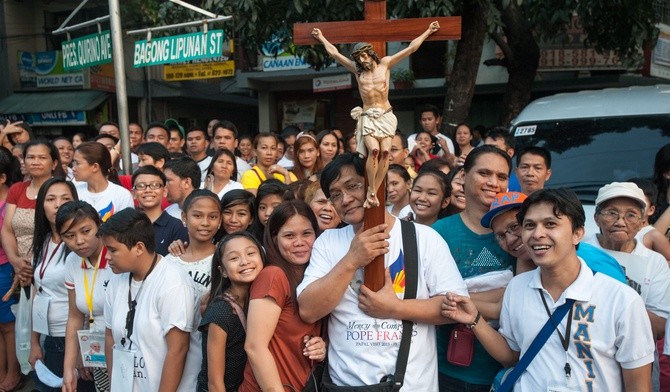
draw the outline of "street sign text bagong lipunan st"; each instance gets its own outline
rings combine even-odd
[[[112,62],[112,48],[110,30],[99,33],[93,34],[67,41],[62,42],[63,67],[66,71],[77,70],[83,68],[101,64]]]
[[[149,41],[144,40],[135,42],[133,58],[133,65],[135,68],[144,66],[182,62],[190,60],[201,59],[221,56],[223,48],[223,44],[224,30],[213,30],[206,33],[200,32],[182,35],[168,37],[156,38]]]

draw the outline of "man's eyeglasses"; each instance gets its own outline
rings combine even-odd
[[[600,212],[600,216],[608,223],[613,223],[617,221],[623,217],[624,221],[630,224],[637,224],[642,220],[642,216],[632,212],[627,212],[622,214],[615,210],[605,210]]]
[[[341,202],[345,193],[351,195],[363,189],[364,184],[359,182],[360,183],[351,183],[346,185],[342,191],[337,191],[331,192],[329,200],[334,204]]]
[[[148,188],[152,190],[156,190],[162,188],[164,185],[160,183],[138,183],[133,186],[133,189],[136,190],[144,191]]]
[[[498,243],[503,243],[506,239],[507,235],[512,235],[518,237],[519,237],[521,226],[518,222],[515,222],[511,224],[507,226],[507,227],[503,232],[495,234],[495,237]]]

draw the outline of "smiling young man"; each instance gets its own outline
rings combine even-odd
[[[575,301],[567,315],[557,321],[550,336],[515,384],[516,391],[570,391],[574,390],[613,391],[651,391],[651,363],[654,358],[654,345],[649,321],[642,300],[634,290],[602,273],[595,273],[577,256],[576,249],[584,233],[585,215],[577,196],[568,189],[538,190],[525,200],[518,215],[523,241],[538,269],[513,278],[505,291],[500,320],[500,331],[495,331],[478,312],[477,308],[469,298],[448,294],[443,305],[443,315],[470,326],[478,339],[495,359],[507,366],[513,366],[525,352],[554,311],[569,300]]]
[[[320,185],[342,219],[351,226],[327,230],[314,243],[311,258],[302,282],[297,290],[300,314],[304,321],[311,323],[330,314],[328,328],[329,340],[329,371],[334,384],[342,386],[359,386],[379,383],[383,376],[394,373],[401,338],[402,320],[412,320],[415,324],[403,388],[410,391],[437,391],[437,369],[435,331],[434,325],[450,322],[438,314],[442,296],[445,291],[454,290],[465,295],[466,289],[445,242],[429,227],[415,223],[419,271],[416,300],[402,300],[405,292],[405,264],[400,221],[386,211],[384,224],[363,231],[365,193],[363,159],[353,154],[345,154],[337,157],[323,169]],[[384,255],[384,264],[387,269],[385,286],[376,293],[362,285],[364,267],[379,255]]]
[[[213,140],[211,145],[214,150],[224,148],[234,153],[239,143],[238,130],[234,123],[226,120],[222,120],[213,125]],[[242,174],[252,168],[248,163],[238,156],[236,156],[236,165],[238,174],[236,180],[240,181]]]
[[[115,390],[152,391],[193,391],[196,387],[196,380],[202,358],[200,347],[191,347],[191,332],[197,332],[196,315],[198,304],[196,290],[187,272],[177,265],[163,261],[154,248],[154,231],[148,217],[140,212],[129,208],[116,213],[100,227],[99,232],[107,249],[106,257],[109,265],[116,275],[109,282],[104,310],[106,329],[106,339],[105,352],[112,385]],[[116,378],[121,373],[125,376]]]
[[[160,170],[153,166],[142,166],[132,174],[133,196],[138,203],[141,210],[145,213],[152,223],[155,233],[156,253],[164,256],[168,254],[168,247],[175,239],[180,239],[184,242],[188,242],[188,233],[181,220],[175,218],[161,208],[162,201],[168,192],[165,187],[166,177]]]
[[[488,212],[498,193],[506,191],[511,167],[511,158],[503,151],[494,146],[485,146],[474,148],[467,156],[464,166],[464,187],[466,206],[462,212],[439,220],[432,226],[448,244],[462,276],[466,279],[492,272],[511,269],[515,259],[498,246],[491,229],[482,226],[481,219]],[[446,353],[452,326],[442,326],[438,328],[437,339],[438,360],[440,375],[440,391],[450,391],[459,392],[463,390],[488,391],[500,366],[484,349],[476,340],[473,361],[470,366],[457,366],[448,362]],[[487,302],[497,302],[502,298],[503,290],[499,288],[474,295]],[[491,308],[491,312],[484,311],[487,318],[495,319],[499,318],[499,308]]]

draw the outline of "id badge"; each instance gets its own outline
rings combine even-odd
[[[133,390],[134,374],[134,365],[135,351],[128,350],[119,345],[114,345],[113,350],[113,364],[111,382],[111,392],[128,392]]]
[[[92,332],[89,330],[77,330],[79,345],[82,361],[84,367],[89,367],[106,368],[105,347],[105,337],[104,333]]]
[[[50,296],[42,295],[37,294],[34,298],[32,312],[32,319],[33,331],[34,331],[43,335],[49,335],[48,312],[50,304],[51,298]]]

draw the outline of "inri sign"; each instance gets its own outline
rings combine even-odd
[[[133,61],[134,67],[181,62],[191,60],[209,58],[221,56],[223,49],[223,38],[224,34],[223,30],[214,30],[207,33],[200,32],[183,35],[152,39],[150,42],[145,40],[135,42]]]

